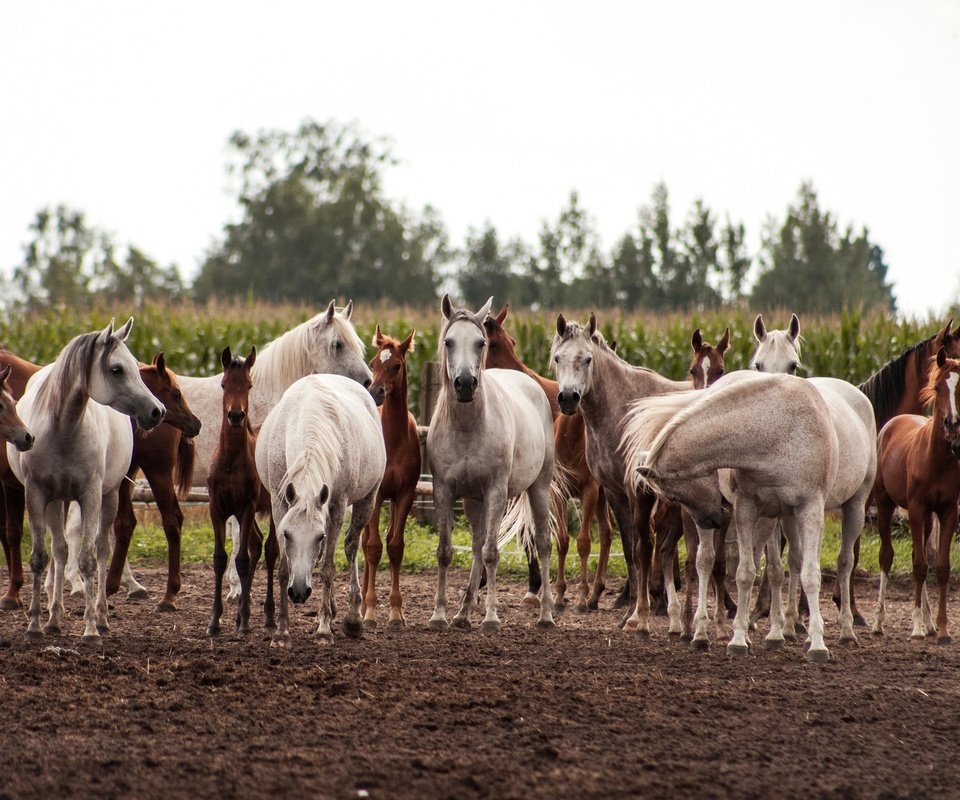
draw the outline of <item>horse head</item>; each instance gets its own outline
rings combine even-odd
[[[479,386],[481,372],[483,368],[487,342],[483,321],[490,311],[493,298],[489,298],[483,307],[475,314],[464,308],[453,309],[448,295],[444,295],[441,305],[444,322],[440,339],[440,353],[441,375],[453,388],[456,398],[460,402],[472,402]]]
[[[248,420],[249,394],[253,384],[251,372],[256,360],[256,348],[252,346],[250,352],[245,359],[233,358],[228,345],[221,353],[221,363],[223,367],[223,376],[221,380],[221,386],[223,390],[223,418],[230,427],[237,428],[245,427]]]
[[[934,415],[942,420],[944,437],[955,457],[960,458],[960,359],[948,357],[945,348],[941,345],[935,357],[935,369],[931,371],[931,375],[926,392],[926,397],[934,403]]]
[[[149,390],[164,406],[166,410],[164,421],[181,431],[187,438],[193,438],[199,434],[201,427],[201,421],[190,409],[173,372],[166,368],[164,354],[161,352],[156,354],[151,365],[140,365],[140,376]]]
[[[308,326],[310,339],[308,349],[310,363],[309,368],[304,374],[312,373],[316,374],[325,373],[338,374],[355,380],[366,388],[370,386],[373,377],[364,359],[364,347],[351,322],[353,307],[352,300],[340,311],[336,310],[334,301],[331,300],[326,310],[314,318]]]
[[[89,354],[89,379],[87,385],[88,394],[93,400],[134,418],[142,428],[149,430],[160,424],[164,417],[165,408],[148,389],[141,378],[138,363],[125,344],[133,324],[132,316],[125,325],[114,331],[114,320],[96,336]]]
[[[26,427],[17,414],[16,402],[7,386],[7,381],[13,368],[8,364],[0,368],[0,438],[14,445],[18,451],[23,452],[32,448],[35,440],[34,436]]]
[[[715,347],[704,340],[698,327],[692,335],[691,342],[694,354],[689,371],[693,380],[694,389],[701,389],[711,385],[725,373],[724,354],[729,345],[730,337],[730,330],[726,328],[725,333]]]
[[[280,586],[281,591],[285,588],[291,601],[298,604],[306,602],[312,591],[312,577],[313,567],[320,555],[326,539],[326,516],[324,507],[329,497],[329,487],[324,483],[313,498],[299,495],[293,483],[288,482],[279,498],[279,510],[278,536],[281,549],[281,564],[286,563],[289,576],[286,587]]]
[[[760,372],[795,374],[801,364],[800,355],[800,323],[796,314],[792,314],[788,330],[778,330],[768,331],[759,313],[755,321],[754,332],[758,343],[758,347],[750,363],[750,368]]]
[[[382,405],[387,395],[400,390],[406,385],[407,376],[406,355],[414,350],[414,337],[417,330],[413,329],[402,342],[382,333],[378,323],[372,343],[377,350],[370,363],[373,377],[369,390],[377,406]]]
[[[567,415],[576,414],[583,396],[590,390],[595,345],[601,341],[597,328],[596,316],[591,312],[587,326],[582,327],[576,323],[567,322],[562,313],[557,317],[557,333],[554,339],[551,354],[551,361],[559,384],[558,401],[561,412]]]
[[[487,348],[485,368],[519,369],[522,365],[516,353],[516,340],[506,330],[503,326],[510,304],[505,304],[498,314],[486,316],[483,322],[487,340]]]

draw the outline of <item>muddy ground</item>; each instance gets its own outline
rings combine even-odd
[[[103,646],[83,646],[80,596],[68,598],[68,635],[27,644],[23,612],[0,615],[0,664],[3,771],[0,798],[60,797],[529,798],[642,797],[916,797],[957,795],[960,790],[960,646],[910,641],[906,591],[896,588],[885,640],[862,633],[859,648],[839,647],[835,611],[825,606],[832,659],[827,665],[808,664],[797,643],[780,652],[756,651],[748,658],[729,658],[721,646],[699,655],[667,637],[664,618],[658,618],[650,641],[619,633],[609,593],[601,611],[584,616],[564,611],[557,632],[537,629],[534,611],[520,604],[524,587],[511,583],[501,595],[502,633],[491,637],[474,630],[429,631],[435,576],[403,576],[408,626],[400,631],[381,626],[357,641],[341,638],[324,648],[311,641],[313,603],[294,609],[292,650],[276,651],[260,633],[243,640],[231,634],[211,641],[205,634],[212,583],[210,568],[189,567],[177,614],[156,613],[153,603],[117,598]],[[164,580],[160,570],[140,570],[141,579],[158,598]],[[857,588],[864,611],[872,611],[875,585],[867,581]],[[466,574],[454,573],[452,587],[459,593]]]

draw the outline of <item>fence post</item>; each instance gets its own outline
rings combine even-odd
[[[424,364],[422,373],[419,409],[420,415],[419,424],[424,427],[429,425],[437,400],[439,392],[439,368],[437,362],[429,361]],[[415,510],[418,523],[436,526],[436,518],[432,494],[428,495],[418,495]],[[425,436],[421,438],[421,479],[430,479],[430,468]]]

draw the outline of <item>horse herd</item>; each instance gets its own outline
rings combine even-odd
[[[885,592],[893,555],[890,524],[896,506],[907,508],[913,539],[914,637],[949,642],[946,607],[949,554],[960,497],[960,336],[951,325],[903,352],[858,387],[834,378],[799,379],[801,326],[795,314],[787,331],[768,331],[758,315],[754,331],[759,346],[748,370],[724,373],[730,330],[713,347],[694,331],[691,381],[678,382],[623,361],[601,335],[594,314],[584,326],[559,317],[550,355],[556,380],[540,376],[523,364],[504,325],[508,310],[455,308],[444,296],[438,352],[439,392],[426,440],[439,533],[437,591],[429,628],[468,627],[486,581],[483,632],[499,631],[497,572],[501,545],[516,534],[531,564],[528,603],[539,606],[538,626],[553,627],[556,605],[566,603],[567,502],[575,497],[581,504],[575,610],[595,609],[603,592],[614,519],[620,531],[629,578],[617,602],[627,608],[620,627],[648,636],[652,598],[666,597],[669,630],[697,648],[709,647],[709,592],[713,586],[717,635],[723,637],[727,612],[735,612],[728,653],[748,653],[750,624],[769,609],[768,648],[778,648],[802,630],[798,602],[801,585],[809,614],[806,657],[817,662],[829,658],[819,606],[821,545],[825,511],[840,511],[842,530],[835,597],[840,608],[840,641],[856,641],[855,626],[866,624],[856,607],[852,581],[867,504],[875,501],[881,542],[881,580],[874,632],[883,633]],[[384,550],[379,530],[381,504],[392,504],[386,542],[390,564],[389,625],[405,625],[400,580],[405,525],[421,472],[420,436],[407,404],[406,356],[414,347],[414,330],[401,341],[376,330],[370,367],[351,321],[352,302],[339,312],[332,301],[325,311],[242,358],[224,348],[220,376],[176,377],[159,354],[150,365],[139,364],[124,344],[134,321],[78,336],[45,368],[0,350],[0,435],[8,444],[2,456],[3,542],[10,580],[0,608],[18,609],[24,577],[19,554],[25,509],[33,532],[27,637],[62,633],[64,579],[84,591],[84,640],[97,641],[108,628],[107,597],[124,585],[130,595],[144,595],[125,561],[134,527],[130,476],[141,469],[152,488],[168,542],[168,581],[159,610],[174,611],[180,586],[180,532],[183,516],[176,497],[192,485],[207,485],[214,536],[214,593],[208,635],[220,633],[225,578],[237,603],[236,629],[249,631],[252,582],[261,554],[266,564],[265,626],[277,646],[289,643],[288,602],[307,602],[319,558],[317,640],[332,641],[334,554],[348,505],[352,511],[344,542],[350,588],[341,631],[353,637],[377,622],[376,571]],[[447,582],[455,501],[461,498],[472,533],[472,565],[459,607],[448,623]],[[926,596],[927,547],[936,519],[940,526],[935,572],[940,592],[935,625]],[[723,541],[734,525],[739,552],[736,604],[724,590]],[[687,546],[686,593],[681,604],[674,569],[679,539]],[[761,598],[752,617],[748,604],[762,550],[767,560]],[[591,585],[587,566],[594,517],[600,531],[600,559]],[[789,546],[789,584],[784,604],[781,532]],[[559,564],[555,584],[550,581],[551,539],[556,539]],[[49,617],[41,626],[41,583],[46,580]],[[270,518],[266,538],[258,527],[257,514]],[[46,553],[46,530],[51,533],[53,564]],[[234,537],[232,562],[226,551],[226,536]],[[362,580],[356,555],[364,547]]]

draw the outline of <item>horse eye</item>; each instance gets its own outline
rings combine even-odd
[[[173,399],[176,401],[180,401],[182,398],[182,392],[179,390],[175,390],[172,394]]]
[[[725,370],[721,368],[717,372],[717,376],[719,377],[724,375],[725,374]]]
[[[398,363],[393,366],[393,372],[399,372],[401,367],[402,366]]]
[[[555,355],[554,359],[555,363],[559,364],[560,360],[559,355]]]
[[[588,366],[592,363],[592,357],[588,357],[584,359],[584,364]]]
[[[754,369],[759,372],[763,372],[764,371],[761,362],[760,364],[759,362],[754,365]]]
[[[453,346],[453,343],[451,339],[445,339],[444,342],[444,346],[449,349]]]
[[[112,374],[119,375],[123,374],[123,367],[119,365],[114,365],[111,369]]]
[[[689,371],[689,374],[696,376],[697,372],[696,368],[691,367]]]
[[[790,374],[794,374],[798,368],[798,364],[792,362],[789,366],[788,370]]]
[[[343,345],[342,341],[337,340],[335,344],[335,348],[338,352],[342,350],[343,349]]]

